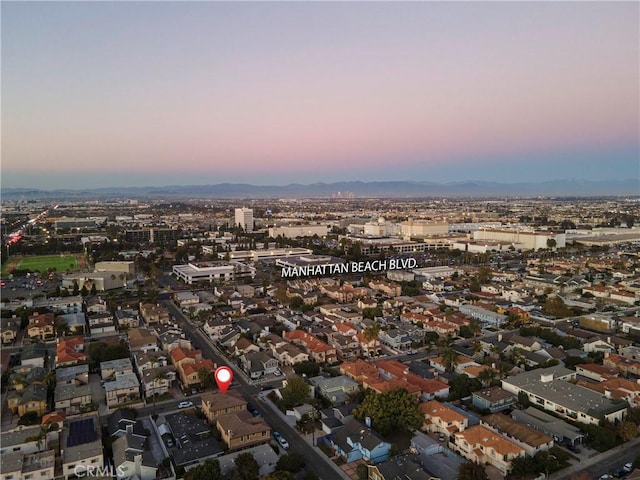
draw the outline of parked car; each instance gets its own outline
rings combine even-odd
[[[272,434],[273,436],[276,440],[284,449],[288,449],[289,447],[289,443],[279,432],[275,431]]]
[[[182,409],[187,408],[193,407],[194,406],[192,402],[188,401],[183,401],[178,404],[178,408]]]
[[[272,373],[276,376],[281,376],[282,374],[283,373],[279,370],[277,370]]]

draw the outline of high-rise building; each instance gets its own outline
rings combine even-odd
[[[249,208],[241,207],[243,208],[235,208],[235,226],[239,226],[243,228],[247,232],[253,232],[253,210]]]

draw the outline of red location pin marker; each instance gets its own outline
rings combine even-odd
[[[217,384],[222,394],[226,393],[226,392],[232,381],[233,376],[233,372],[230,368],[225,366],[221,366],[216,369],[214,376]]]

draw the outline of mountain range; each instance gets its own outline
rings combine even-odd
[[[453,197],[556,197],[633,196],[640,196],[640,179],[590,181],[574,179],[564,179],[544,182],[503,183],[480,181],[470,181],[446,183],[439,183],[423,181],[393,181],[371,182],[354,181],[330,183],[299,184],[295,183],[283,186],[264,186],[235,183],[222,183],[210,185],[171,185],[159,187],[150,186],[130,187],[112,187],[88,189],[71,189],[49,190],[21,188],[2,188],[2,196],[5,200],[28,199],[64,199],[113,198],[123,197],[132,198],[321,198],[352,196],[358,198],[375,197],[398,198]]]

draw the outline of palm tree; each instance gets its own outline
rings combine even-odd
[[[443,364],[447,372],[451,372],[455,370],[457,363],[459,355],[457,351],[453,348],[454,342],[453,338],[451,336],[447,336],[439,339],[438,344],[438,349],[440,354],[442,358]]]
[[[161,372],[157,372],[153,379],[153,390],[152,394],[153,402],[153,410],[155,414],[156,402],[157,392],[157,388],[159,388],[158,384],[165,380],[166,379],[165,374],[164,372],[160,371]]]
[[[480,372],[477,378],[482,382],[483,386],[489,386],[493,380],[495,376],[496,372],[491,367],[487,367]]]

